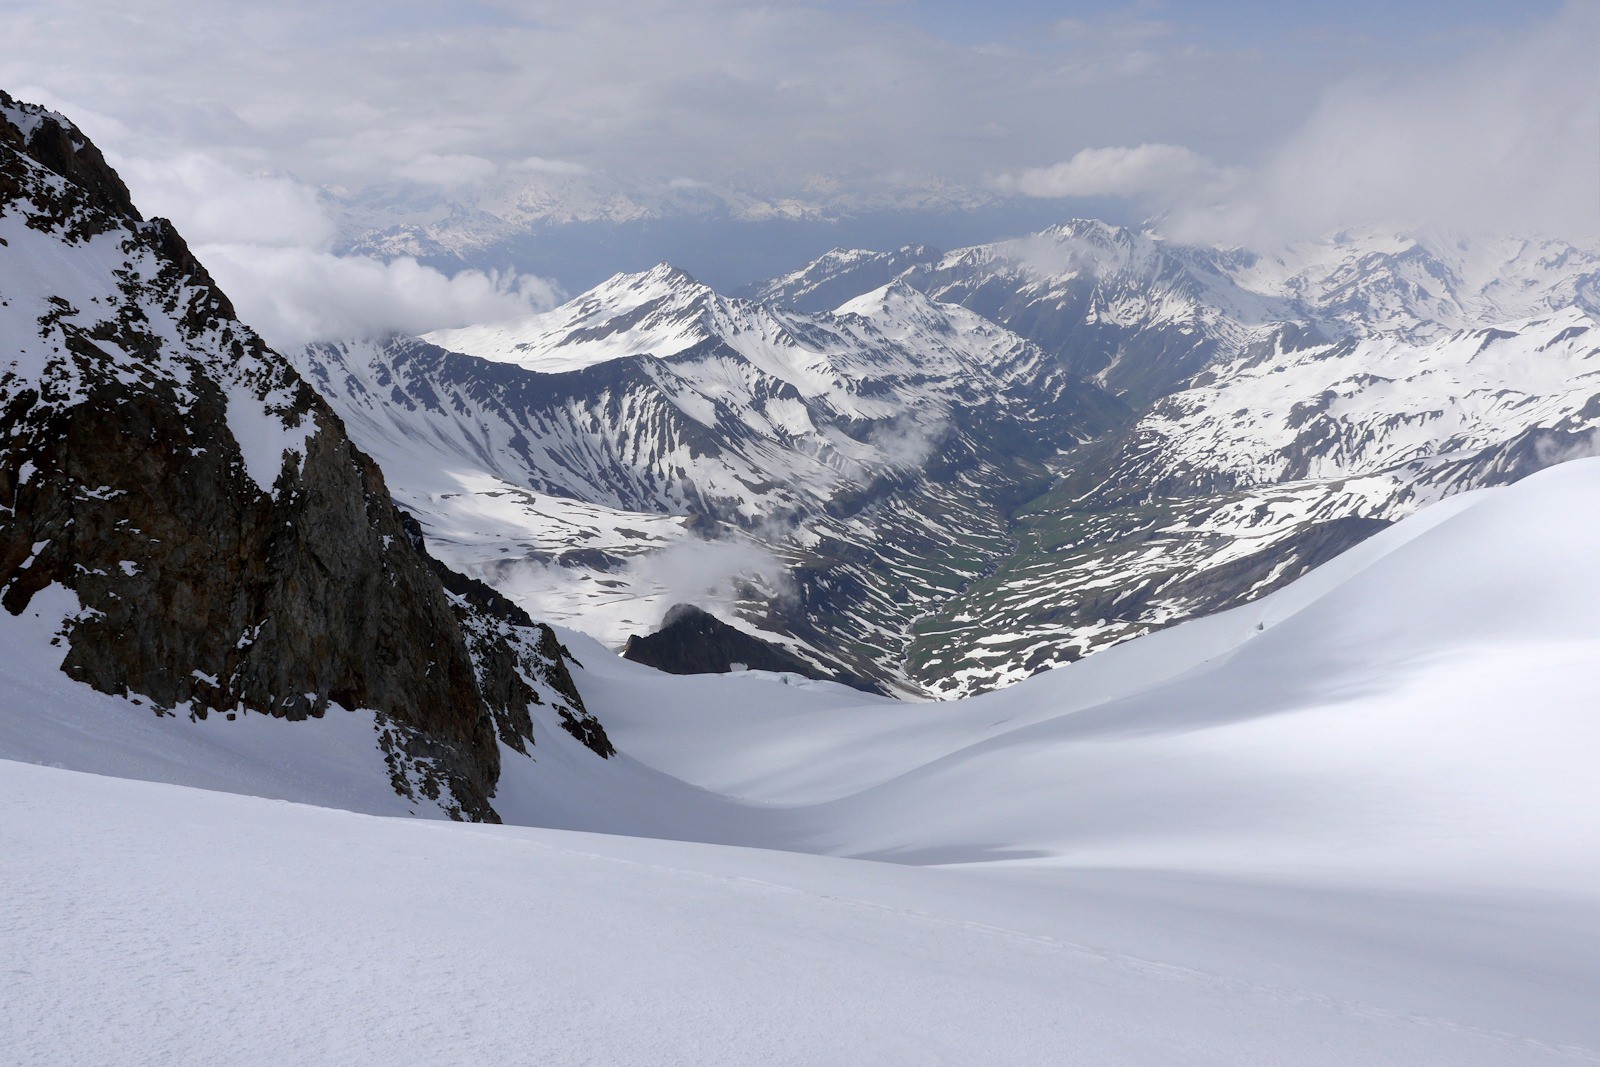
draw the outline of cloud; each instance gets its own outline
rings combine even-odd
[[[793,582],[786,565],[769,549],[749,541],[725,539],[710,541],[691,536],[660,551],[637,557],[630,564],[630,570],[640,579],[658,589],[663,599],[663,613],[676,603],[688,603],[732,618],[739,598],[753,586],[769,599],[780,599],[794,595]]]
[[[1575,434],[1552,431],[1535,439],[1535,455],[1541,465],[1547,466],[1600,455],[1600,428]],[[1555,434],[1562,434],[1565,440],[1558,440]]]
[[[172,218],[188,241],[195,244],[225,242],[254,244],[269,247],[321,247],[333,240],[335,228],[316,190],[285,176],[247,174],[210,157],[191,151],[163,159],[111,157],[111,161],[130,188],[144,215]]]
[[[242,173],[292,174],[311,189],[342,187],[423,213],[485,185],[559,174],[579,197],[591,173],[633,188],[658,188],[682,174],[771,203],[813,192],[845,204],[908,202],[905,190],[980,186],[989,175],[1010,192],[1073,201],[1116,195],[1165,216],[1175,231],[1230,240],[1356,225],[1371,217],[1564,229],[1591,221],[1594,198],[1596,3],[1578,0],[1553,19],[1546,3],[1486,6],[1421,18],[1405,5],[1287,9],[1272,20],[1182,13],[1179,5],[1136,4],[1055,24],[1028,5],[979,17],[938,18],[920,4],[783,3],[539,0],[457,6],[410,0],[381,5],[237,0],[9,0],[0,10],[0,81],[72,113],[105,148],[134,159],[177,160],[192,152]],[[299,214],[293,204],[256,212],[263,222]]]
[[[513,169],[530,172],[560,175],[583,175],[589,173],[589,168],[579,163],[556,159],[549,159],[537,156],[530,156],[515,164]]]
[[[1066,161],[1050,166],[997,176],[992,182],[997,188],[1034,197],[1073,197],[1174,198],[1192,195],[1196,189],[1213,186],[1225,179],[1226,173],[1209,159],[1188,148],[1175,145],[1146,143],[1133,147],[1085,148]]]
[[[482,323],[509,321],[555,306],[560,293],[543,279],[470,270],[449,276],[406,257],[387,262],[302,248],[215,244],[195,247],[195,252],[234,301],[241,319],[259,332],[275,348],[284,349],[312,341],[383,335],[395,331],[412,334]]]
[[[950,420],[941,417],[922,422],[909,418],[898,419],[880,424],[869,433],[866,440],[878,454],[882,465],[893,470],[914,470],[924,465],[942,443],[951,430]]]
[[[469,154],[439,154],[424,151],[394,168],[394,175],[424,184],[451,187],[479,182],[494,176],[498,168],[495,163],[483,157]]]
[[[1594,85],[1595,56],[1600,54],[1600,4],[1576,3],[1555,19],[1518,38],[1501,39],[1460,61],[1404,80],[1353,79],[1332,89],[1305,123],[1222,196],[1179,200],[1168,226],[1174,237],[1270,244],[1360,226],[1438,229],[1460,233],[1528,231],[1573,239],[1600,238],[1600,93]]]
[[[324,196],[287,174],[253,174],[192,149],[167,158],[109,157],[144,214],[169,218],[238,309],[238,315],[277,350],[311,342],[428,331],[511,320],[555,306],[562,296],[556,285],[534,276],[469,269],[450,276],[407,257],[391,261],[332,253],[339,232]]]
[[[249,0],[151,0],[135,9],[107,0],[12,0],[0,9],[0,39],[19,43],[0,57],[0,84],[46,86],[64,106],[102,113],[116,122],[124,153],[159,158],[192,149],[224,160],[259,153],[314,185],[372,186],[396,177],[444,187],[523,170],[577,175],[580,167],[650,182],[688,173],[721,186],[737,175],[771,198],[821,172],[846,176],[857,186],[895,171],[976,183],[985,169],[1016,169],[1041,144],[1107,144],[1116,132],[1156,144],[1197,129],[1217,136],[1243,128],[1229,117],[1248,101],[1237,80],[1211,78],[1219,57],[1176,28],[1121,18],[1090,19],[1055,33],[1040,14],[1038,32],[1019,44],[964,40],[919,26],[914,7],[825,3],[751,5],[735,0],[674,4],[651,0],[548,0],[448,7],[412,0],[383,5],[335,5],[299,0],[264,7]],[[1283,85],[1273,99],[1310,99],[1308,85]]]
[[[169,217],[233,302],[243,321],[257,330],[273,347],[283,349],[314,341],[376,336],[398,331],[412,334],[481,323],[507,321],[552,307],[562,295],[551,282],[532,276],[468,270],[450,276],[405,257],[388,261],[331,252],[338,230],[319,191],[290,176],[251,173],[191,150],[169,158],[111,158],[145,215]]]
[[[1062,163],[998,175],[992,185],[1028,196],[1062,198],[1120,197],[1161,216],[1162,232],[1181,240],[1268,246],[1364,227],[1473,233],[1529,232],[1581,240],[1600,237],[1600,98],[1593,81],[1594,56],[1600,53],[1600,5],[1578,3],[1519,37],[1502,37],[1476,52],[1396,78],[1357,77],[1332,86],[1302,125],[1265,150],[1253,166],[1221,166],[1192,148],[1162,143],[1083,149]]]

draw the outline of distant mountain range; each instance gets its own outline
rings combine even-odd
[[[618,277],[560,309],[509,328],[463,330],[420,339],[312,346],[297,357],[301,371],[338,407],[351,430],[385,467],[400,502],[418,517],[442,557],[555,620],[591,630],[616,644],[655,625],[672,602],[718,596],[804,656],[863,681],[915,689],[894,668],[911,624],[1005,556],[1007,509],[1049,484],[1045,462],[1062,447],[1102,435],[1128,418],[1128,409],[1101,389],[1064,373],[1042,349],[959,307],[935,303],[907,285],[889,285],[826,314],[808,315],[721,296],[678,270],[666,267]]]
[[[798,188],[785,196],[757,195],[734,185],[679,179],[635,180],[547,161],[534,161],[534,166],[498,180],[446,189],[410,182],[323,194],[328,213],[339,222],[338,252],[388,259],[407,256],[449,273],[468,267],[517,271],[552,279],[569,293],[589,289],[618,271],[638,272],[667,260],[717,287],[729,289],[771,276],[843,243],[893,247],[913,240],[943,243],[946,247],[1039,228],[1057,218],[1049,202],[939,181],[905,182],[864,191],[832,187]]]
[[[620,644],[654,626],[671,603],[696,600],[831,672],[895,691],[951,696],[982,690],[1158,627],[1260,596],[1428,501],[1462,489],[1505,482],[1585,448],[1600,419],[1600,255],[1551,240],[1464,241],[1391,234],[1345,234],[1270,256],[1180,245],[1105,223],[1078,220],[1020,239],[942,253],[917,245],[890,252],[834,250],[807,267],[727,298],[670,266],[613,278],[558,309],[509,326],[312,347],[295,359],[345,419],[447,560],[534,610]]]
[[[565,732],[603,755],[609,746],[570,684],[545,618],[588,632],[617,649],[652,634],[680,603],[712,613],[667,643],[681,663],[787,662],[819,676],[897,695],[951,697],[983,691],[1168,625],[1257,598],[1429,502],[1595,451],[1600,420],[1600,252],[1555,241],[1350,232],[1269,254],[1175,244],[1151,233],[1080,219],[1019,238],[957,249],[832,250],[805,267],[727,295],[669,264],[614,276],[558,308],[513,324],[312,345],[282,358],[259,343],[166,222],[143,220],[117,177],[67,119],[5,99],[4,392],[0,579],[9,612],[59,607],[67,671],[99,689],[196,715],[239,708],[297,719],[335,705],[377,712],[398,789],[428,792],[456,814],[489,818],[501,746],[525,747],[546,692]],[[494,217],[529,222],[543,201],[521,201]],[[684,215],[764,219],[707,202]],[[401,659],[416,669],[375,672],[371,664]],[[441,650],[416,668],[416,647]]]

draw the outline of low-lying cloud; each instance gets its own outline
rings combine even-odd
[[[1144,144],[1133,147],[1084,148],[1070,159],[1048,167],[1026,169],[1018,173],[998,175],[991,184],[1002,190],[1018,192],[1028,196],[1060,198],[1079,197],[1171,198],[1191,196],[1197,188],[1221,183],[1227,176],[1215,163],[1189,148],[1167,144]]]
[[[337,230],[323,193],[286,174],[251,174],[198,152],[185,152],[171,158],[111,158],[146,215],[169,217],[236,306],[240,318],[280,350],[315,341],[377,336],[392,332],[417,333],[483,323],[513,320],[552,307],[562,295],[554,284],[534,276],[467,270],[449,275],[407,257],[386,260],[333,253]],[[469,157],[421,157],[416,160],[417,168],[438,168],[432,179],[442,184],[470,180],[477,172]]]
[[[795,590],[787,567],[774,552],[754,542],[729,539],[707,540],[692,536],[663,550],[634,558],[629,567],[635,576],[662,591],[662,613],[673,605],[685,602],[731,618],[740,597],[753,588],[774,600],[792,596]]]
[[[335,237],[335,227],[316,189],[284,175],[248,174],[199,152],[190,151],[162,159],[111,157],[111,161],[130,188],[144,215],[173,219],[188,242],[199,245],[222,242],[270,247],[328,247]]]
[[[881,424],[870,432],[866,440],[879,454],[884,465],[895,470],[909,470],[919,468],[933,455],[950,429],[949,420],[941,417],[920,422],[913,419],[899,419]]]
[[[556,304],[559,294],[551,284],[539,278],[469,270],[447,275],[405,256],[388,262],[309,249],[228,244],[197,246],[195,252],[235,303],[239,316],[275,348],[284,349],[314,341],[378,336],[392,332],[412,334],[482,323],[512,321]]]

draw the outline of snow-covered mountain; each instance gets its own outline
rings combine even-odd
[[[918,247],[887,253],[836,251],[797,271],[752,288],[754,298],[780,306],[802,306],[819,288],[842,299],[882,284],[882,273],[897,265],[896,277],[941,301],[960,303],[1038,343],[1075,370],[1139,400],[1159,396],[1217,357],[1228,358],[1290,324],[1324,341],[1381,335],[1417,342],[1574,306],[1600,315],[1600,252],[1553,240],[1509,237],[1495,240],[1353,231],[1264,253],[1174,244],[1156,235],[1091,220],[1075,220],[1035,234],[935,256]]]
[[[503,752],[525,760],[534,740],[530,706],[540,705],[598,754],[610,748],[573,687],[555,636],[489,589],[440,568],[394,509],[380,470],[352,444],[337,416],[285,361],[244,325],[167,221],[143,219],[101,153],[66,118],[0,94],[0,526],[0,618],[8,672],[6,716],[49,715],[50,693],[76,692],[105,716],[134,716],[153,729],[182,732],[209,717],[302,720],[360,712],[368,728],[362,755],[371,776],[404,799],[460,818],[491,819]]]
[[[907,668],[940,693],[967,692],[1065,662],[1138,633],[1259,596],[1430,500],[1460,489],[1511,481],[1558,459],[1589,452],[1600,413],[1594,322],[1600,307],[1600,256],[1559,242],[1522,240],[1468,242],[1351,234],[1267,256],[1169,245],[1154,236],[1080,221],[1028,237],[913,262],[897,280],[1006,323],[1076,370],[1120,391],[1143,415],[1122,433],[1062,458],[1059,485],[1014,514],[1015,553],[920,623]],[[804,300],[814,284],[846,292],[851,269],[869,284],[887,257],[840,253],[760,288],[760,297],[779,306]]]
[[[726,299],[670,269],[624,278],[513,333],[415,339],[316,347],[298,355],[315,388],[245,328],[167,223],[142,219],[99,154],[65,119],[0,97],[0,906],[9,983],[0,1046],[20,1062],[182,1061],[1061,1062],[1548,1064],[1600,1058],[1593,969],[1600,918],[1594,664],[1600,659],[1600,459],[1557,463],[1594,443],[1598,325],[1579,305],[1425,336],[1270,327],[1133,414],[1038,344],[899,280],[816,315]],[[673,677],[617,657],[584,633],[545,629],[503,596],[431,559],[425,544],[526,601],[562,574],[572,621],[620,620],[723,578],[744,625],[889,688],[960,693],[1172,621],[1181,623],[976,699],[911,704],[784,672]],[[514,825],[465,827],[370,815],[465,817]]]
[[[1061,484],[1017,515],[1020,550],[1001,568],[928,621],[916,654],[956,668],[949,690],[963,692],[962,676],[984,686],[998,677],[1015,679],[1173,621],[1203,615],[1270,590],[1419,507],[1465,489],[1508,483],[1560,460],[1600,452],[1600,326],[1584,312],[1571,308],[1539,318],[1457,333],[1427,345],[1382,336],[1302,349],[1268,347],[1212,368],[1192,385],[1160,399],[1134,427],[1067,471]]]
[[[1503,483],[1586,448],[1600,412],[1591,325],[1600,309],[1600,255],[1551,241],[1476,241],[1353,233],[1267,255],[1174,245],[1151,234],[1080,220],[1020,239],[943,253],[916,246],[885,254],[839,250],[740,299],[724,297],[669,266],[614,278],[556,310],[510,326],[447,331],[428,338],[320,347],[302,357],[302,369],[331,399],[453,561],[533,609],[621,645],[679,601],[707,603],[831,669],[904,691],[954,696],[1005,683],[1150,630],[1260,596],[1427,502],[1464,488]],[[1136,417],[1126,420],[1084,377],[1117,394]]]
[[[864,295],[828,314],[808,315],[721,296],[680,271],[662,266],[639,275],[620,275],[556,310],[510,327],[463,330],[412,339],[311,346],[296,357],[302,371],[332,403],[448,563],[485,580],[545,617],[570,620],[619,646],[630,634],[652,630],[671,603],[721,592],[741,616],[807,655],[863,680],[904,688],[899,668],[910,620],[936,606],[1005,553],[1005,503],[1034,495],[1045,458],[1116,426],[1126,412],[1100,390],[1066,375],[1040,350],[985,319],[896,283]]]

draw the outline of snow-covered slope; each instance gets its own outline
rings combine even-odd
[[[1600,729],[1592,698],[1600,652],[1600,564],[1588,533],[1600,519],[1600,460],[1580,460],[1427,508],[1260,602],[1147,637],[992,695],[938,705],[867,701],[830,685],[759,674],[666,678],[575,639],[585,690],[639,770],[624,789],[585,801],[580,774],[545,824],[679,841],[373,819],[0,762],[1,820],[15,877],[0,881],[11,956],[25,972],[0,1034],[23,1058],[238,1058],[649,1060],[653,1062],[882,1061],[1498,1064],[1588,1062],[1600,1057],[1593,958],[1600,949],[1600,787],[1591,769]],[[176,1019],[155,1009],[180,993],[192,1009]],[[228,993],[246,973],[257,996]]]
[[[27,979],[12,986],[0,1036],[17,1062],[317,1062],[771,1064],[940,1062],[1263,1063],[1474,1067],[1588,1062],[1593,1046],[1584,976],[1592,945],[1587,912],[1569,902],[1342,890],[1089,871],[1064,888],[932,869],[516,828],[482,832],[0,764],[1,820],[16,873],[0,884],[10,965]]]
[[[1572,307],[1600,315],[1600,249],[1532,236],[1465,237],[1443,233],[1394,233],[1348,230],[1321,241],[1300,243],[1266,254],[1233,255],[1224,259],[1222,268],[1241,289],[1290,302],[1297,318],[1309,319],[1332,337],[1394,336],[1420,342],[1507,321],[1530,318]]]
[[[1150,635],[994,693],[941,705],[881,703],[855,710],[758,712],[706,696],[731,680],[708,678],[687,711],[663,717],[633,698],[643,677],[631,668],[601,677],[592,664],[583,679],[613,716],[620,746],[645,761],[698,784],[803,813],[792,825],[809,848],[854,855],[928,852],[945,862],[978,861],[992,848],[1037,865],[1198,866],[1209,870],[1314,871],[1336,881],[1343,857],[1348,878],[1387,877],[1426,868],[1459,884],[1536,884],[1578,892],[1600,859],[1588,753],[1600,723],[1588,696],[1600,647],[1600,618],[1589,607],[1600,592],[1600,565],[1586,544],[1600,514],[1600,460],[1579,460],[1542,471],[1510,487],[1465,493],[1423,510],[1260,601]],[[1547,835],[1532,828],[1551,812]]]
[[[1124,412],[1102,392],[1061,372],[1042,352],[991,322],[896,283],[863,295],[833,312],[808,316],[722,296],[665,265],[640,275],[622,275],[554,311],[508,329],[454,331],[431,338],[311,346],[296,357],[302,371],[341,414],[356,440],[380,461],[400,501],[419,518],[446,561],[499,587],[539,615],[572,621],[615,645],[654,626],[674,600],[703,601],[855,676],[896,687],[915,686],[900,670],[909,622],[956,592],[1006,550],[1004,506],[1043,476],[1038,461],[1114,425]]]
[[[1538,428],[1569,433],[1588,430],[1600,384],[1600,322],[1580,308],[1566,308],[1537,318],[1454,332],[1425,345],[1385,336],[1301,349],[1267,348],[1212,367],[1200,380],[1156,404],[1130,435],[1129,452],[1138,451],[1152,469],[1203,471],[1208,482],[1248,486],[1304,478],[1324,479],[1373,472],[1405,463],[1478,453]]]
[[[912,245],[890,252],[877,252],[865,249],[833,249],[802,268],[774,279],[745,287],[737,294],[769,304],[812,313],[831,310],[864,293],[888,284],[916,266],[939,262],[943,253],[923,245]]]

